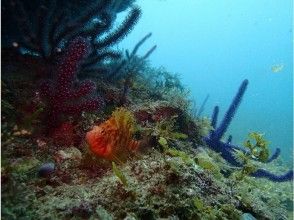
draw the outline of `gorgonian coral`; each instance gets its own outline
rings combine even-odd
[[[3,2],[2,11],[5,17],[3,24],[5,28],[3,29],[4,35],[4,45],[8,46],[12,46],[32,56],[40,57],[50,63],[61,53],[63,53],[69,42],[70,42],[78,36],[82,36],[91,39],[91,44],[92,50],[87,59],[83,64],[82,68],[93,70],[97,68],[96,64],[100,64],[106,58],[115,59],[121,57],[118,52],[111,50],[110,46],[124,38],[135,25],[139,18],[141,13],[140,9],[133,5],[134,0],[98,0],[76,1],[63,1],[59,0],[41,1],[30,1],[30,5],[26,0],[7,0]],[[128,15],[121,25],[110,33],[114,24],[118,13],[128,9],[130,8]]]
[[[54,75],[54,79],[50,81],[46,81],[41,84],[41,94],[47,105],[48,116],[47,121],[50,125],[54,127],[58,125],[62,116],[77,115],[85,111],[97,110],[103,103],[102,99],[98,96],[93,95],[96,89],[95,83],[89,80],[78,82],[76,75],[81,62],[89,53],[89,44],[87,40],[81,37],[79,37],[71,42],[56,68],[56,71]]]
[[[133,114],[129,111],[124,108],[119,108],[114,111],[109,119],[98,126],[94,126],[93,129],[86,134],[86,140],[88,144],[91,151],[97,156],[105,158],[109,160],[120,162],[126,160],[128,156],[138,148],[139,142],[135,140],[133,140],[133,136],[135,128],[135,120]]]

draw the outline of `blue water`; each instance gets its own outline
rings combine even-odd
[[[206,95],[210,95],[203,115],[210,117],[214,105],[220,105],[220,118],[229,105],[243,79],[247,78],[250,82],[242,103],[227,133],[233,135],[233,143],[241,145],[249,131],[257,131],[265,134],[265,136],[271,143],[272,148],[281,147],[283,156],[287,161],[292,161],[293,137],[293,42],[292,18],[293,4],[291,0],[248,0],[244,1],[226,0],[213,1],[201,0],[139,0],[138,4],[143,9],[143,14],[138,24],[127,38],[121,43],[119,47],[132,49],[136,43],[150,31],[154,35],[141,47],[142,54],[156,43],[159,48],[151,55],[150,59],[153,66],[165,66],[169,71],[179,73],[183,82],[191,91],[191,96],[199,107]],[[284,64],[282,71],[276,73],[272,72],[271,66]]]

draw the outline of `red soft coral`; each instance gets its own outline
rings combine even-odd
[[[78,82],[76,75],[81,62],[88,56],[90,48],[88,40],[80,37],[78,37],[70,43],[67,49],[64,53],[56,69],[56,75],[54,79],[55,80],[43,82],[41,88],[41,94],[45,99],[47,104],[48,116],[47,122],[49,126],[56,127],[60,125],[61,120],[61,116],[78,115],[85,111],[90,111],[99,109],[103,103],[102,99],[98,96],[94,95],[96,88],[95,83],[89,80]]]

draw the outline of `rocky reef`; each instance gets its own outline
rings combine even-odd
[[[8,27],[2,34],[6,36],[2,48],[2,80],[1,175],[2,196],[1,219],[151,219],[291,219],[293,213],[292,172],[288,172],[286,178],[279,178],[290,169],[276,152],[271,158],[267,141],[259,133],[249,134],[257,143],[247,140],[243,146],[236,146],[231,143],[231,137],[226,143],[221,139],[234,115],[248,84],[246,79],[242,84],[223,122],[217,127],[217,107],[211,119],[193,113],[189,92],[182,84],[177,75],[163,68],[155,68],[147,60],[157,46],[152,47],[143,55],[139,55],[139,48],[150,37],[151,33],[139,40],[132,51],[116,52],[112,47],[129,33],[139,19],[142,10],[131,1],[91,1],[90,7],[83,7],[82,1],[71,1],[33,2],[29,8],[23,1],[13,1],[5,0],[3,5],[4,15],[23,28],[12,30]],[[117,27],[113,27],[117,13],[128,11],[126,19]],[[8,13],[16,7],[18,15],[27,16],[35,25],[31,29],[23,18]],[[35,9],[46,14],[44,20],[31,12]],[[271,177],[260,175],[260,169]]]

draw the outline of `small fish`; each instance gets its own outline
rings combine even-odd
[[[284,67],[284,64],[276,64],[278,65],[273,65],[271,68],[271,70],[273,73],[277,73],[282,71]]]
[[[114,111],[109,119],[98,126],[94,126],[93,129],[86,134],[86,140],[89,146],[91,151],[96,155],[113,161],[119,162],[124,161],[129,154],[133,152],[138,148],[139,142],[132,139],[134,133],[135,121],[133,114],[127,110],[123,108],[119,108]]]

